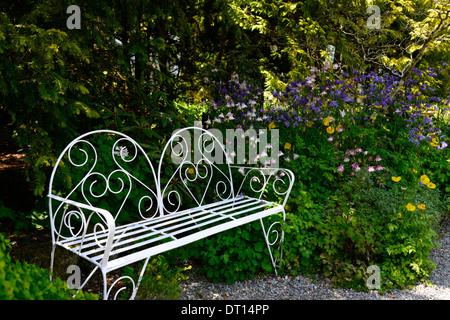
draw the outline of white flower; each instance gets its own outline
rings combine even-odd
[[[116,146],[116,151],[114,151],[114,155],[115,154],[119,156],[123,159],[129,156],[129,154],[127,148],[128,147],[124,147]]]
[[[211,124],[211,120],[209,119],[204,122],[209,125]]]

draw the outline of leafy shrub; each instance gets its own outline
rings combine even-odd
[[[195,242],[189,245],[168,253],[171,255],[185,259],[189,257],[199,260],[200,271],[214,282],[221,282],[232,283],[238,280],[243,280],[250,278],[262,271],[267,272],[273,271],[273,267],[264,238],[260,222],[255,220],[255,222],[232,229]],[[274,257],[278,257],[278,253],[274,251]]]
[[[337,285],[365,289],[367,267],[374,264],[380,266],[383,289],[406,286],[429,275],[434,265],[428,258],[431,249],[436,246],[438,224],[446,209],[445,201],[446,183],[450,177],[448,167],[447,129],[439,117],[440,112],[448,112],[448,106],[441,98],[434,96],[433,82],[434,72],[423,72],[416,69],[413,76],[394,98],[388,95],[397,78],[373,73],[362,75],[355,71],[351,76],[344,74],[341,80],[319,82],[314,75],[288,84],[283,92],[272,91],[273,100],[264,99],[261,90],[235,78],[227,84],[217,84],[218,96],[212,104],[208,125],[223,128],[280,128],[280,167],[290,168],[297,178],[286,208],[286,215],[283,270],[290,273],[321,273]],[[420,177],[426,175],[432,185],[420,183]],[[392,178],[402,177],[401,188]]]
[[[17,261],[13,264],[7,250],[11,248],[9,241],[3,234],[0,234],[0,300],[69,300],[74,299],[78,300],[91,299],[98,299],[97,295],[70,290],[65,282],[56,277],[53,282],[49,280],[49,275],[48,270],[26,263],[22,263]]]

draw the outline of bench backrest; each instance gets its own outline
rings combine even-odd
[[[125,134],[109,130],[97,130],[82,135],[75,139],[66,147],[57,160],[50,178],[49,189],[49,194],[53,194],[65,199],[76,201],[91,206],[107,209],[117,221],[132,221],[140,218],[145,219],[159,216],[158,191],[156,174],[153,166],[147,154],[138,143]],[[59,230],[65,229],[66,236],[73,236],[84,227],[81,217],[73,210],[74,214],[67,214],[65,206],[60,202],[50,199],[49,208],[52,228],[60,236],[65,236]]]
[[[184,209],[201,206],[234,197],[234,191],[230,166],[230,160],[221,141],[213,133],[198,127],[188,127],[175,132],[165,146],[158,165],[158,178],[162,199],[162,215]]]
[[[180,130],[173,134],[165,146],[160,159],[153,159],[153,165],[147,152],[134,140],[125,134],[109,130],[98,130],[81,135],[70,143],[61,154],[56,163],[50,178],[49,194],[54,194],[63,198],[106,209],[112,214],[116,221],[125,222],[154,218],[184,209],[201,206],[205,204],[231,198],[234,194],[231,172],[223,144],[210,132],[197,127],[191,127]],[[52,225],[57,229],[63,222],[68,229],[77,229],[74,225],[75,221],[63,221],[69,219],[64,212],[64,206],[56,200],[50,200],[50,216]],[[68,216],[76,221],[76,216]]]

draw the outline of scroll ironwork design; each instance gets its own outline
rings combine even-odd
[[[223,146],[212,133],[197,127],[189,127],[175,132],[167,143],[163,151],[158,170],[158,181],[161,181],[163,158],[169,152],[171,156],[172,162],[176,167],[173,173],[167,180],[163,187],[161,184],[161,192],[162,196],[167,201],[162,201],[162,214],[168,214],[176,212],[182,207],[182,189],[175,189],[169,190],[173,182],[177,179],[181,181],[181,186],[196,204],[198,206],[205,204],[208,192],[213,191],[215,195],[221,200],[229,199],[233,197],[233,189],[228,155],[226,154]],[[225,169],[221,169],[214,160],[212,154],[219,153],[226,159]],[[191,149],[191,136],[190,132],[195,132],[196,129],[200,132]],[[191,160],[193,149],[195,147],[194,160]],[[195,189],[200,189],[199,185],[201,185],[201,191]]]

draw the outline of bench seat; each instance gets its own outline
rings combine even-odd
[[[190,243],[206,237],[274,214],[283,212],[283,206],[279,204],[244,196],[214,203],[200,207],[181,211],[157,218],[135,222],[116,227],[109,260],[106,268],[108,272],[155,255]],[[66,240],[58,241],[57,244],[99,266],[104,255],[104,249],[97,244],[104,245],[108,233],[104,231],[71,238]]]

